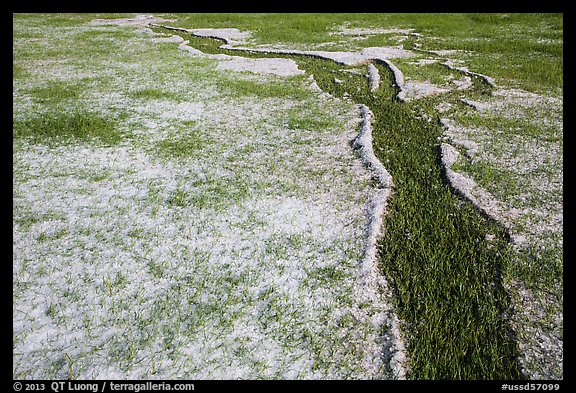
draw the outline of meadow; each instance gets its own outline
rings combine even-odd
[[[562,379],[562,243],[563,239],[562,176],[562,15],[502,14],[160,14],[159,25],[199,29],[235,28],[251,34],[235,50],[219,48],[224,42],[163,29],[90,23],[97,18],[128,18],[134,15],[14,15],[13,205],[14,378],[203,378],[502,379]],[[358,104],[367,105],[374,114],[372,148],[394,181],[378,246],[378,277],[365,277],[358,267],[365,253],[367,209],[378,188],[351,145],[360,127]],[[346,65],[315,56],[279,54],[288,50],[357,52],[372,47],[391,47],[411,53],[390,60],[403,72],[405,83],[400,87],[386,63],[373,62],[381,78],[379,88],[371,91],[365,63]],[[305,73],[289,77],[220,70],[225,55],[292,59]],[[207,55],[195,55],[176,49],[181,39]],[[458,159],[446,164],[446,145],[455,150]],[[455,173],[465,179],[468,189],[454,184]]]

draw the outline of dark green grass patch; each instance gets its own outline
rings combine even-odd
[[[26,68],[22,66],[17,64],[13,64],[13,79],[24,79],[30,75],[30,74]]]
[[[82,109],[74,109],[70,112],[52,109],[44,113],[38,113],[31,117],[21,118],[13,118],[13,138],[17,139],[24,138],[36,143],[70,143],[79,141],[86,142],[94,142],[109,145],[116,144],[122,140],[123,135],[118,129],[117,120]]]

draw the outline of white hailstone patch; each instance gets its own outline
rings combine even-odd
[[[169,37],[165,37],[162,33],[154,33],[151,29],[152,33],[162,36],[161,37],[153,39],[153,42],[166,43],[180,43],[184,41],[185,40],[181,37],[177,35],[173,35]]]
[[[257,59],[238,57],[234,57],[229,60],[220,62],[217,69],[240,71],[246,71],[258,73],[271,74],[282,76],[292,76],[306,73],[302,70],[298,69],[297,63],[293,59],[277,58],[265,58]]]
[[[429,81],[421,81],[410,79],[404,82],[402,91],[403,93],[403,98],[405,101],[409,101],[422,98],[424,97],[446,93],[450,91],[449,89],[443,88],[433,84]]]
[[[439,102],[435,107],[436,110],[440,113],[444,113],[452,109],[452,104],[451,104],[448,102]]]
[[[368,76],[370,83],[372,92],[376,91],[379,87],[380,83],[380,76],[378,70],[373,64],[369,64],[368,67],[369,76]]]
[[[341,26],[340,25],[337,31],[330,33],[333,35],[354,35],[352,36],[361,35],[367,35],[388,34],[411,35],[411,34],[418,35],[418,33],[414,33],[414,29],[384,28],[350,28],[345,24]]]
[[[202,29],[187,29],[187,31],[198,36],[205,37],[217,37],[225,40],[227,44],[235,45],[240,44],[244,44],[250,38],[252,34],[247,31],[241,31],[236,28],[206,28]]]
[[[187,101],[174,103],[176,102],[165,100],[155,100],[151,101],[149,100],[144,103],[133,108],[136,111],[142,114],[150,114],[153,116],[158,116],[159,119],[184,119],[188,121],[194,121],[200,119],[205,111],[205,104],[202,102]]]
[[[422,58],[415,61],[410,62],[409,64],[420,65],[428,65],[433,64],[438,62],[438,60],[437,59],[427,58]]]
[[[95,88],[76,102],[111,117],[116,109],[125,109],[132,118],[118,119],[120,126],[131,131],[132,138],[108,147],[80,143],[54,146],[15,141],[13,155],[13,377],[31,379],[82,379],[323,378],[391,378],[403,354],[394,344],[395,319],[377,283],[360,274],[366,245],[369,202],[375,192],[370,175],[348,143],[357,135],[360,120],[356,107],[311,89],[308,103],[284,98],[241,97],[233,100],[213,87],[215,77],[224,79],[214,64],[210,76],[197,76],[193,82],[176,71],[186,55],[160,59],[138,56],[140,48],[151,52],[159,45],[174,45],[134,32],[139,47],[124,45],[104,61],[116,68],[109,76],[113,83]],[[155,148],[161,141],[178,142],[193,130],[199,131],[204,145],[186,157],[157,156]],[[276,119],[288,119],[287,112],[304,117],[330,115],[333,125],[320,130],[290,129]],[[188,100],[126,98],[141,83],[144,88],[186,92]],[[55,50],[65,48],[76,31],[43,26],[41,30]],[[81,63],[81,52],[68,55],[80,72],[89,72],[95,61]],[[25,115],[35,109],[27,100],[18,100],[18,113]],[[162,80],[148,77],[155,64],[167,70]],[[26,85],[41,86],[44,80],[40,74],[32,74]],[[15,19],[16,37],[27,29]],[[261,83],[280,79],[259,75]],[[15,79],[15,93],[21,91],[20,81]],[[128,21],[138,25],[148,19]]]
[[[15,282],[22,281],[18,273],[25,274],[19,263],[23,259],[42,262],[52,274],[33,278],[45,293],[39,298],[30,293],[20,294],[26,303],[16,302],[15,309],[23,314],[44,309],[45,316],[39,320],[27,322],[51,336],[48,326],[58,326],[60,320],[83,332],[81,315],[94,315],[101,323],[93,322],[94,337],[105,336],[112,317],[119,331],[111,334],[108,352],[104,349],[97,352],[99,357],[113,357],[113,344],[127,334],[133,340],[145,333],[131,327],[140,317],[153,324],[152,315],[145,317],[133,316],[115,308],[106,297],[122,306],[130,304],[131,309],[144,313],[159,302],[170,303],[170,311],[162,309],[161,315],[178,328],[184,343],[194,343],[182,326],[188,322],[174,309],[168,294],[190,300],[195,292],[194,287],[173,289],[174,283],[198,284],[212,288],[198,294],[200,304],[208,304],[211,309],[229,297],[248,300],[265,306],[274,292],[280,295],[277,312],[293,311],[292,318],[307,327],[315,319],[325,314],[316,307],[339,306],[330,302],[339,291],[306,283],[309,278],[304,269],[341,269],[338,264],[347,260],[342,243],[355,236],[345,229],[349,221],[341,217],[329,202],[293,198],[257,199],[249,210],[257,219],[258,230],[238,231],[238,226],[244,227],[244,216],[233,210],[219,215],[194,209],[178,209],[179,217],[170,208],[151,202],[147,185],[154,180],[154,185],[169,195],[176,185],[175,176],[184,169],[155,164],[144,156],[128,149],[84,149],[37,154],[33,150],[25,158],[37,162],[36,171],[42,171],[42,180],[17,185],[18,194],[27,196],[20,203],[33,207],[36,214],[58,211],[63,217],[60,222],[42,222],[31,225],[23,239],[20,232],[15,238]],[[65,182],[49,174],[101,169],[107,163],[106,171],[119,172],[118,181],[102,181],[98,184],[73,176]],[[93,355],[81,350],[76,359],[80,374],[89,378],[107,374],[101,368],[110,363],[86,363]],[[66,340],[52,343],[55,352],[79,351],[77,342],[69,337],[71,333],[58,331]],[[224,364],[214,367],[214,376],[256,376],[254,368],[223,370]],[[247,329],[255,323],[248,315],[269,318],[249,307],[237,310],[226,307],[221,312],[245,315]],[[146,367],[135,367],[125,358],[124,377],[145,378],[150,370]],[[348,260],[348,283],[340,282],[348,291],[354,287],[354,260]],[[28,350],[26,346],[16,348],[18,364],[24,372]],[[246,280],[245,286],[235,285],[239,293],[227,292],[226,278]],[[295,248],[290,242],[293,235],[308,235],[306,247]],[[61,294],[63,283],[67,283],[80,298],[69,298]],[[217,324],[204,333],[209,340],[224,327]],[[143,344],[138,344],[142,352],[134,362],[152,356]],[[186,357],[170,367],[186,370]],[[37,364],[31,376],[42,376],[45,369]],[[56,304],[54,321],[48,317],[50,304]],[[194,313],[192,304],[185,302],[182,312]],[[164,349],[153,355],[159,359],[172,353]],[[270,351],[255,344],[250,352]],[[33,337],[23,338],[24,343],[36,345]],[[85,274],[89,276],[89,284],[80,285]],[[272,360],[277,363],[278,358],[290,354],[279,353]],[[56,235],[64,228],[67,232],[58,239]],[[79,342],[90,342],[92,337],[83,337]],[[117,276],[124,277],[125,284],[117,282]],[[224,291],[215,298],[219,285]],[[279,377],[287,370],[277,368]],[[260,338],[268,337],[266,332],[260,332]],[[362,224],[356,220],[357,231]],[[41,255],[53,255],[43,260]],[[48,240],[40,241],[41,234]]]
[[[454,84],[455,85],[457,90],[465,90],[471,88],[473,85],[472,79],[468,76],[464,76],[460,79],[458,79],[452,80],[452,84]]]

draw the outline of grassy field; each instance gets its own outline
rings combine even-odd
[[[410,379],[562,379],[562,142],[562,15],[392,14],[168,14],[166,25],[188,28],[236,28],[253,33],[243,47],[356,52],[372,46],[396,46],[412,52],[412,57],[392,59],[405,75],[407,87],[422,85],[445,91],[399,102],[387,66],[376,64],[384,82],[371,94],[364,65],[347,67],[317,58],[290,56],[307,75],[284,78],[215,71],[218,59],[184,55],[174,44],[121,27],[85,25],[96,16],[15,15],[14,62],[14,315],[15,377],[76,376],[298,378],[393,378],[386,356],[374,359],[380,337],[390,334],[390,303],[363,291],[353,263],[361,253],[363,207],[371,185],[345,141],[353,133],[354,103],[367,104],[375,114],[374,151],[394,179],[395,191],[388,207],[380,249],[380,272],[393,285],[393,311],[399,316],[408,352]],[[492,197],[489,205],[474,206],[447,183],[439,144],[450,143],[461,153],[452,169],[468,176]],[[298,225],[285,212],[307,211],[320,194],[324,213]],[[77,309],[84,292],[71,279],[86,267],[83,277],[93,299],[118,298]],[[221,42],[182,35],[193,47],[208,53],[234,53],[217,49]],[[78,351],[78,342],[93,340],[111,320],[117,328],[87,351]],[[323,90],[338,98],[320,98],[306,84],[310,73]],[[267,214],[283,216],[285,229],[271,234]],[[135,304],[146,307],[157,305],[157,314],[125,314]],[[456,65],[493,78],[494,86],[455,69]],[[125,252],[127,271],[101,245]],[[302,314],[320,298],[320,307],[311,307],[319,326]],[[181,236],[205,227],[215,229],[207,235]],[[59,264],[80,258],[84,263],[65,270]],[[30,324],[37,310],[45,310],[40,323]],[[241,321],[244,332],[233,330],[230,320]],[[39,282],[51,290],[31,295]],[[172,328],[157,325],[162,318],[175,321]],[[208,346],[193,338],[203,329]],[[52,360],[40,365],[35,350]],[[134,285],[136,276],[155,284]],[[264,291],[254,295],[249,288],[261,285]],[[287,296],[285,288],[297,288],[295,297]],[[217,304],[223,290],[230,302]],[[104,320],[96,309],[112,310]],[[51,70],[48,79],[34,67]],[[488,208],[493,202],[500,206],[496,215]],[[165,374],[174,364],[181,374]],[[80,43],[74,47],[64,45],[70,38]],[[359,320],[362,333],[351,331]],[[91,273],[106,267],[104,276]],[[45,264],[42,255],[55,255]],[[98,366],[87,365],[97,356]],[[260,315],[256,324],[248,315]]]
[[[357,134],[358,113],[351,103],[332,99],[313,89],[305,75],[285,77],[217,70],[218,60],[180,52],[174,42],[128,27],[87,25],[97,15],[16,15],[14,19],[14,62],[13,157],[13,374],[15,378],[127,379],[392,378],[392,371],[379,355],[383,345],[381,331],[389,330],[389,310],[376,285],[358,271],[365,244],[365,206],[373,192],[370,176],[347,143]]]
[[[371,45],[397,45],[414,50],[419,56],[394,60],[409,80],[428,82],[453,91],[448,94],[426,97],[403,106],[390,102],[378,113],[385,113],[375,131],[375,149],[396,180],[397,192],[386,225],[387,238],[382,243],[383,267],[386,277],[394,279],[406,314],[402,315],[412,336],[412,375],[416,378],[503,378],[515,376],[561,377],[562,300],[562,17],[555,15],[412,15],[307,15],[294,20],[287,18],[280,22],[273,15],[255,22],[255,15],[240,17],[236,26],[253,23],[254,43],[244,46],[344,50],[358,50]],[[453,209],[461,203],[440,184],[441,169],[438,165],[438,142],[440,138],[458,146],[462,152],[455,168],[471,176],[512,214],[496,218],[505,228],[467,206]],[[367,88],[365,78],[353,78],[345,85],[334,84],[335,78],[345,80],[336,65],[307,65],[305,60],[297,60],[301,66],[314,75],[323,89],[339,96],[345,94],[375,109],[388,93],[380,92],[381,97],[362,97]],[[466,66],[478,73],[490,76],[499,88],[493,88],[477,80],[467,92],[453,88],[453,81],[462,76],[445,66],[447,62]],[[178,16],[175,26],[230,27],[225,16],[216,24],[213,15]],[[441,118],[454,120],[461,128],[448,133],[433,124]],[[212,53],[218,44],[195,40],[194,45]],[[543,350],[530,351],[540,346],[539,341],[554,343]],[[431,320],[425,332],[419,334],[417,326]],[[518,343],[509,342],[511,324]],[[517,367],[512,359],[519,353],[521,365]],[[281,33],[273,27],[278,24],[285,26]],[[513,236],[512,248],[507,245],[509,235]],[[485,292],[496,283],[496,291]],[[469,106],[474,101],[480,110]]]

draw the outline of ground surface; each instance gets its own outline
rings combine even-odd
[[[25,77],[14,79],[14,122],[25,132],[47,132],[14,139],[14,378],[191,378],[390,378],[389,365],[382,362],[382,329],[387,329],[387,306],[374,284],[359,274],[366,240],[367,205],[372,191],[369,174],[348,144],[358,133],[360,111],[353,105],[320,94],[304,76],[286,78],[219,70],[219,61],[178,50],[177,45],[134,29],[114,26],[91,26],[82,20],[63,27],[49,17],[15,18],[15,50],[18,68]],[[107,140],[103,131],[109,121],[123,133]],[[83,124],[90,135],[85,137],[65,128],[72,123]],[[107,59],[87,57],[90,51],[108,51]],[[68,42],[79,41],[72,49]]]
[[[431,121],[437,116],[445,131],[438,143],[448,179],[456,190],[508,230],[515,253],[502,276],[511,299],[510,323],[516,335],[522,372],[530,378],[562,378],[562,97],[552,52],[558,43],[555,20],[543,18],[530,31],[514,16],[490,21],[503,41],[516,39],[504,22],[517,23],[517,31],[546,68],[528,70],[540,84],[511,69],[509,57],[484,54],[474,40],[452,33],[438,36],[427,26],[410,26],[400,15],[392,28],[388,20],[333,24],[322,41],[316,31],[304,38],[296,33],[311,26],[285,26],[283,38],[264,38],[266,29],[241,29],[261,23],[247,15],[230,21],[198,17],[195,23],[182,16],[143,17],[15,15],[14,22],[14,377],[23,378],[389,378],[404,375],[398,364],[401,346],[393,324],[395,315],[384,276],[362,276],[361,262],[365,257],[371,201],[378,194],[367,170],[350,144],[360,129],[360,110],[350,100],[326,96],[291,59],[260,59],[203,54],[177,36],[157,35],[143,26],[151,22],[193,27],[195,35],[220,36],[236,47],[297,51],[305,50],[350,63],[380,56],[391,59],[402,73],[401,97]],[[376,153],[386,165],[386,145],[375,145]],[[514,67],[529,68],[519,60]]]

